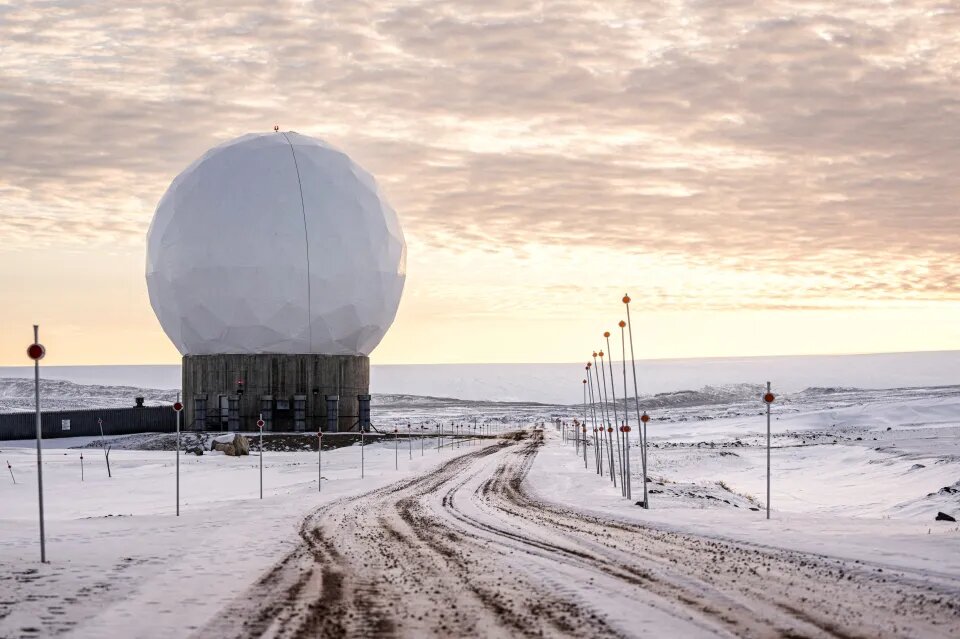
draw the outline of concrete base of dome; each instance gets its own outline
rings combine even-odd
[[[218,354],[214,355],[188,355],[183,357],[182,372],[184,415],[183,430],[232,430],[257,431],[256,421],[263,414],[265,432],[328,431],[333,428],[327,418],[329,406],[336,400],[338,431],[358,431],[359,402],[357,396],[369,394],[369,358],[365,356],[322,355],[316,354]]]

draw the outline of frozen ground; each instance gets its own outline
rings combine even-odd
[[[414,456],[404,444],[396,453],[389,443],[364,447],[365,477],[361,479],[359,445],[323,453],[323,490],[317,490],[318,453],[280,453],[264,456],[264,500],[259,499],[259,456],[232,458],[221,454],[181,455],[181,517],[175,517],[174,453],[114,449],[110,456],[113,478],[108,478],[101,450],[69,447],[89,444],[88,437],[48,441],[43,455],[48,565],[39,564],[35,453],[32,442],[0,442],[0,457],[6,477],[0,487],[0,637],[47,636],[67,632],[79,637],[182,636],[208,622],[221,605],[240,592],[297,544],[299,520],[322,504],[358,494],[428,470],[468,449],[445,446],[442,450],[414,448]],[[11,462],[17,483],[11,482],[5,461]],[[84,478],[81,483],[80,454],[84,455]]]
[[[324,452],[323,494],[317,494],[317,452],[266,453],[263,502],[257,498],[259,456],[182,455],[182,516],[173,517],[173,453],[135,449],[157,438],[119,438],[110,457],[115,477],[107,479],[102,454],[91,439],[47,441],[44,469],[49,565],[38,564],[35,464],[31,442],[0,442],[0,472],[11,461],[18,484],[0,476],[0,637],[46,636],[68,631],[71,636],[370,636],[504,636],[542,634],[553,636],[958,636],[960,623],[960,525],[933,519],[938,511],[960,516],[960,386],[891,389],[811,388],[781,394],[773,411],[773,519],[765,520],[765,423],[759,385],[737,384],[666,393],[643,399],[650,414],[650,510],[641,509],[593,471],[594,447],[588,449],[587,469],[552,421],[582,418],[583,406],[465,401],[401,395],[376,397],[375,416],[382,429],[410,424],[414,433],[477,423],[503,431],[545,422],[544,437],[437,449],[434,439],[394,452],[389,442],[366,446],[367,478],[359,480],[359,446]],[[640,457],[632,450],[634,502],[640,499]],[[84,455],[85,481],[80,483],[79,453]]]

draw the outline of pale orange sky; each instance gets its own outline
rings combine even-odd
[[[424,2],[353,2],[320,11],[310,3],[207,3],[191,10],[164,1],[146,6],[23,3],[0,11],[0,365],[24,364],[31,323],[40,322],[50,364],[173,363],[180,359],[151,314],[144,281],[144,239],[154,207],[173,177],[209,147],[246,132],[269,130],[274,124],[331,141],[375,174],[402,219],[408,242],[408,282],[395,325],[372,357],[375,363],[578,361],[600,344],[600,335],[621,320],[623,291],[637,299],[638,356],[659,357],[873,352],[960,349],[960,174],[960,125],[954,106],[960,98],[960,18],[955,10],[936,2],[748,3],[651,2],[494,3],[477,0],[444,7]]]

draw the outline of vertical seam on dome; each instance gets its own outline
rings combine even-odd
[[[294,163],[297,177],[301,203],[301,210],[303,219],[307,267],[307,286],[308,308],[308,316],[307,320],[308,328],[308,343],[309,351],[313,352],[312,339],[312,310],[310,256],[309,251],[309,243],[304,201],[301,181],[298,164],[296,157],[294,148],[286,133],[282,133],[290,148]]]

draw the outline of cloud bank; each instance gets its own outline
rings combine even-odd
[[[960,300],[960,172],[960,10],[950,2],[627,2],[385,1],[367,2],[210,2],[188,9],[174,3],[27,2],[0,8],[0,239],[7,248],[68,243],[139,246],[156,202],[176,174],[211,145],[248,131],[283,127],[322,137],[345,149],[379,178],[420,253],[461,247],[483,252],[610,251],[686,270],[683,290],[636,275],[633,282],[668,303],[706,308],[822,308],[857,304]]]

